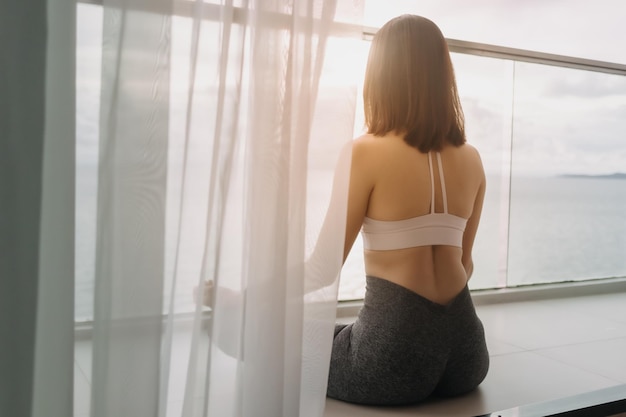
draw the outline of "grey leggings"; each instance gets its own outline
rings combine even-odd
[[[482,324],[477,316],[467,287],[445,306],[433,302],[399,285],[377,277],[368,276],[365,301],[354,324],[336,326],[332,352],[327,393],[329,397],[360,404],[392,405],[417,403],[431,395],[454,396],[471,391],[481,383],[487,374],[489,361]]]

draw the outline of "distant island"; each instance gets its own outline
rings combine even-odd
[[[565,174],[559,175],[559,177],[572,178],[590,178],[613,179],[626,179],[626,173],[614,173],[612,174],[593,175],[579,174]]]

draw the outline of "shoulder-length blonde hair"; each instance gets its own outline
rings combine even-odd
[[[404,15],[395,18],[385,24],[376,34],[372,42],[367,65],[363,93],[366,125],[369,133],[379,136],[392,132],[403,135],[407,143],[423,152],[440,149],[446,144],[459,146],[465,143],[464,117],[457,91],[454,73],[446,40],[437,26],[431,21],[423,17],[412,15]]]

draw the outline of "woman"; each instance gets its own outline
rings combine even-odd
[[[424,17],[405,15],[391,20],[380,29],[373,39],[366,70],[364,90],[365,117],[368,133],[353,141],[344,260],[360,230],[363,238],[367,290],[363,306],[354,324],[336,326],[327,392],[329,397],[360,404],[405,404],[419,402],[432,394],[450,396],[466,393],[479,385],[486,375],[489,363],[482,324],[476,315],[467,285],[473,269],[471,252],[481,213],[485,188],[485,177],[478,152],[465,142],[464,121],[446,41],[436,25]]]

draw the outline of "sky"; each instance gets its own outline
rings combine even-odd
[[[626,32],[623,28],[623,23],[626,19],[626,2],[619,0],[448,0],[365,0],[364,21],[366,26],[379,27],[391,18],[404,13],[418,14],[433,20],[441,29],[445,36],[449,38],[510,47],[626,64],[626,48],[620,47],[626,43]]]
[[[486,170],[494,174],[500,172],[512,145],[512,175],[539,176],[573,173],[592,174],[607,174],[626,170],[626,77],[562,68],[453,54],[458,85],[466,117],[468,140],[476,145],[483,155]],[[366,0],[364,11],[364,25],[378,28],[391,18],[404,13],[418,14],[433,20],[448,38],[616,63],[626,65],[626,31],[622,28],[626,17],[626,2],[617,0],[425,0]]]
[[[481,150],[488,173],[499,174],[505,168],[512,148],[513,175],[604,174],[626,171],[626,77],[453,53],[458,85],[466,117],[468,140]],[[491,0],[366,0],[364,4],[364,26],[378,27],[392,17],[405,13],[422,14],[438,24],[446,37],[463,40],[626,64],[626,30],[621,29],[626,17],[626,2],[614,0]],[[98,103],[101,30],[99,6],[80,5],[78,32],[78,132],[88,132],[78,137],[79,153],[92,161],[96,151],[91,146],[94,139]],[[328,43],[326,60],[319,100],[346,100],[353,90],[340,87],[362,81],[369,42],[336,39]],[[188,73],[185,56],[188,46],[184,18],[175,18],[174,24],[172,72],[183,75],[173,77],[172,89],[184,91],[187,86],[179,83]],[[354,131],[356,136],[363,128],[361,97],[357,94],[357,111]]]

